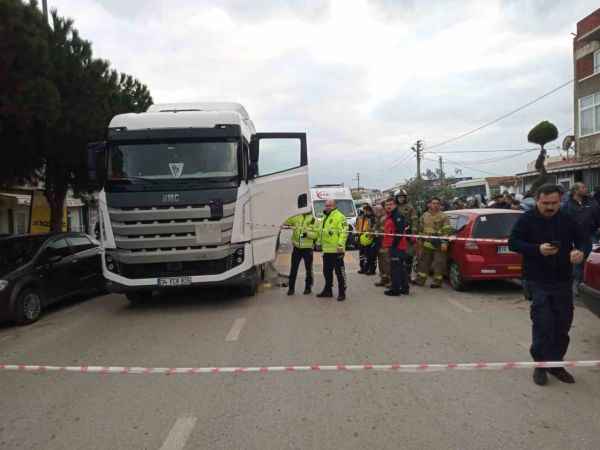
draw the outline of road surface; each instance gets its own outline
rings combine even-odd
[[[564,385],[552,378],[546,388],[533,385],[530,370],[427,373],[343,372],[183,375],[119,375],[0,372],[0,448],[15,449],[394,449],[523,449],[600,449],[600,370],[575,368],[576,385]],[[0,326],[0,362],[66,365],[109,365],[170,367],[290,365],[295,364],[463,362],[528,360],[530,333],[528,307],[518,288],[508,283],[483,284],[466,293],[416,287],[409,297],[389,298],[373,286],[374,278],[356,274],[357,254],[348,254],[349,278],[348,302],[298,295],[287,298],[285,288],[265,285],[255,298],[243,298],[223,290],[200,290],[178,295],[165,295],[147,306],[132,308],[121,295],[107,295],[85,301],[72,301],[52,309],[38,323],[27,327]],[[600,359],[600,321],[582,306],[577,305],[569,359]],[[322,275],[317,275],[317,289],[322,287]],[[280,257],[279,266],[285,266],[286,256]]]

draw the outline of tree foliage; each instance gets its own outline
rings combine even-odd
[[[52,212],[52,230],[60,229],[65,198],[69,188],[77,192],[85,189],[87,183],[86,166],[86,143],[104,139],[106,127],[113,115],[121,113],[145,111],[153,102],[147,87],[129,75],[119,73],[111,68],[108,61],[93,58],[91,43],[81,38],[72,21],[61,17],[54,10],[51,17],[52,27],[46,24],[35,0],[26,5],[20,0],[0,0],[0,115],[0,140],[4,164],[0,166],[0,184],[7,185],[29,181],[42,181]]]
[[[548,121],[542,121],[530,130],[528,134],[528,141],[540,145],[543,150],[546,144],[553,141],[557,139],[558,135],[558,130],[555,125]]]
[[[425,212],[427,202],[433,197],[439,197],[441,200],[449,202],[456,196],[456,191],[452,188],[451,188],[449,183],[440,183],[434,184],[427,180],[413,178],[407,182],[404,188],[407,190],[410,201],[418,209],[419,213]]]

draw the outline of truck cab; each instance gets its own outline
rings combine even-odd
[[[125,293],[132,302],[141,301],[155,290],[194,285],[239,285],[247,295],[253,295],[265,264],[275,259],[278,229],[289,216],[310,211],[308,200],[308,159],[305,133],[258,133],[243,106],[235,103],[154,104],[146,113],[117,115],[110,123],[106,142],[89,145],[90,176],[99,186],[100,239],[104,247],[103,270],[109,291]]]

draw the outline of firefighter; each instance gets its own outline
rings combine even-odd
[[[376,235],[375,248],[379,268],[380,280],[374,286],[387,288],[391,287],[391,275],[389,251],[382,246],[383,238],[382,233],[384,233],[385,223],[387,216],[383,205],[377,205],[374,209],[376,218],[375,230],[378,234]],[[381,203],[385,204],[385,201]]]
[[[295,291],[295,285],[299,266],[301,261],[304,261],[306,273],[304,294],[308,295],[312,292],[313,280],[313,253],[314,243],[317,237],[318,227],[318,222],[311,213],[295,215],[286,221],[285,225],[293,227],[292,241],[293,245],[293,249],[291,259],[291,266],[289,278],[289,286],[287,295],[294,295]]]
[[[417,269],[417,285],[424,286],[431,271],[435,274],[430,288],[441,288],[443,279],[446,269],[447,254],[449,246],[449,242],[445,239],[427,238],[423,238],[419,240],[419,263]],[[452,231],[448,217],[445,213],[441,211],[441,200],[438,198],[432,198],[428,205],[428,211],[423,214],[420,221],[419,234],[427,236],[448,236]]]
[[[338,294],[337,301],[344,301],[346,298],[346,276],[344,262],[345,249],[348,236],[348,226],[346,216],[337,209],[335,200],[329,199],[325,202],[324,215],[319,225],[318,236],[318,241],[322,249],[323,265],[323,272],[325,280],[325,286],[322,292],[316,296],[320,298],[328,298],[333,297],[332,291],[333,285],[333,276],[334,270],[336,275],[338,284]]]
[[[409,201],[407,190],[402,189],[395,193],[395,200],[396,198],[398,212],[403,215],[408,226],[404,233],[410,234],[418,231],[419,222],[416,210]],[[416,251],[415,246],[413,243],[413,239],[408,239],[409,244],[406,252],[406,256],[403,260],[406,265],[406,273],[410,281],[411,278],[414,258]]]

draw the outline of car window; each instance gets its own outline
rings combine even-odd
[[[27,263],[35,256],[47,238],[43,236],[31,236],[23,239],[14,239],[0,240],[0,275],[10,272]]]
[[[510,212],[505,214],[489,214],[478,217],[473,230],[473,238],[505,238],[509,237],[514,225],[520,217],[520,213],[511,214]]]
[[[65,257],[70,255],[71,251],[67,242],[63,237],[54,241],[49,244],[46,250],[46,254],[49,256],[58,256]]]
[[[467,225],[469,221],[469,217],[464,215],[459,215],[457,219],[455,231],[458,232],[459,232]]]
[[[68,237],[67,239],[74,253],[78,253],[96,247],[87,237],[83,236],[76,236],[74,237]]]
[[[457,222],[458,216],[456,215],[451,214],[447,214],[447,216],[449,220],[449,224],[453,231],[454,233],[457,229]]]

